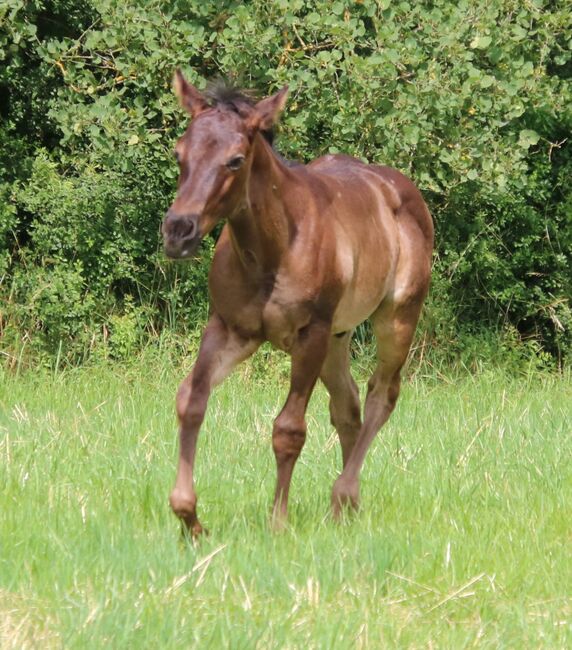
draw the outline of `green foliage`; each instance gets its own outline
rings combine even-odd
[[[274,535],[267,525],[276,475],[271,443],[272,420],[280,410],[288,384],[275,379],[253,380],[251,366],[244,366],[215,392],[199,440],[195,474],[201,518],[211,533],[195,545],[181,543],[179,525],[166,500],[175,478],[176,442],[173,396],[185,369],[151,350],[142,360],[49,373],[45,370],[0,374],[0,548],[0,616],[3,648],[148,649],[174,650],[211,648],[264,649],[444,648],[488,650],[492,648],[564,649],[572,646],[570,618],[572,487],[571,453],[572,375],[517,378],[499,371],[477,377],[433,376],[423,381],[405,382],[396,410],[370,450],[362,473],[360,514],[340,526],[329,517],[331,486],[341,467],[339,444],[330,424],[326,391],[318,386],[309,405],[307,442],[295,469],[290,496],[290,528]]]
[[[94,344],[109,341],[111,355],[122,357],[147,333],[162,325],[158,313],[170,313],[171,321],[202,318],[206,299],[206,266],[165,265],[158,253],[158,227],[139,206],[159,214],[162,208],[160,192],[151,185],[133,184],[122,174],[115,172],[98,173],[86,166],[81,176],[64,176],[44,152],[39,152],[33,163],[30,178],[18,193],[16,205],[22,215],[34,215],[27,233],[27,245],[14,250],[13,256],[17,261],[10,276],[10,296],[6,303],[6,320],[14,319],[30,341],[34,350],[62,350],[71,358],[82,358]]]
[[[0,87],[8,91],[9,101],[0,103],[0,275],[0,296],[5,297],[2,331],[27,332],[38,350],[58,351],[62,335],[67,355],[82,356],[93,341],[111,342],[112,323],[134,314],[135,342],[166,326],[184,329],[206,315],[206,276],[212,240],[200,265],[177,267],[162,261],[157,230],[173,194],[177,172],[171,150],[187,119],[177,106],[170,87],[173,70],[179,65],[198,86],[221,73],[265,94],[288,82],[292,93],[281,125],[280,150],[305,161],[328,152],[341,151],[401,169],[416,181],[430,202],[437,229],[436,273],[428,321],[447,315],[425,334],[438,344],[445,329],[472,333],[493,327],[519,333],[562,357],[572,344],[571,194],[572,156],[568,137],[572,127],[571,56],[572,29],[566,5],[535,0],[525,4],[512,0],[481,3],[363,1],[350,3],[313,0],[158,2],[8,0],[0,10]],[[56,276],[70,292],[62,301],[61,326],[55,312],[46,313],[43,289]]]

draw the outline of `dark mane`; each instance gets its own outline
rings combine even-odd
[[[257,100],[257,96],[255,91],[238,87],[224,80],[220,79],[208,83],[206,90],[204,92],[205,96],[215,105],[224,105],[238,110],[243,105],[253,106]]]
[[[223,79],[219,79],[208,83],[207,87],[204,93],[213,106],[221,106],[229,109],[241,114],[246,108],[254,106],[258,99],[257,94],[254,90],[241,88],[230,83]],[[274,129],[262,130],[261,132],[267,141],[272,145],[274,141]]]

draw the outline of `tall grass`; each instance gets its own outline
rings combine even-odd
[[[246,366],[214,393],[198,446],[197,475],[200,515],[210,534],[195,547],[180,539],[178,525],[166,504],[177,461],[173,394],[186,369],[174,368],[157,356],[135,364],[2,376],[0,387],[0,635],[2,647],[129,648],[228,648],[530,647],[563,648],[572,645],[572,441],[572,389],[569,377],[550,377],[532,373],[515,380],[499,371],[453,379],[417,376],[405,384],[396,412],[371,449],[363,472],[361,513],[339,526],[329,516],[330,489],[341,464],[338,444],[327,417],[327,393],[318,386],[308,411],[308,440],[294,474],[289,529],[280,535],[270,533],[267,520],[276,473],[269,432],[287,391],[284,381],[257,378],[256,365]]]

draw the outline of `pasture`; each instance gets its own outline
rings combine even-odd
[[[275,480],[275,462],[271,446],[271,424],[286,395],[288,385],[277,378],[256,378],[247,364],[214,392],[199,440],[196,473],[201,519],[211,533],[196,546],[179,538],[179,526],[166,501],[175,476],[176,452],[174,393],[185,370],[154,359],[127,366],[94,366],[57,373],[33,372],[0,375],[0,640],[1,648],[372,648],[389,647],[412,648],[563,648],[572,646],[572,385],[569,378],[539,375],[511,379],[498,370],[454,379],[416,376],[405,381],[396,411],[372,447],[362,472],[361,511],[351,520],[335,525],[329,513],[331,486],[340,468],[340,450],[328,417],[325,389],[317,387],[308,410],[308,439],[293,476],[289,528],[281,534],[270,533],[268,521]]]

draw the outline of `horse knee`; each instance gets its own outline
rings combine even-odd
[[[278,461],[290,459],[296,459],[299,455],[304,445],[306,436],[306,425],[304,420],[299,420],[283,413],[275,421],[273,429],[272,438],[273,450]]]

